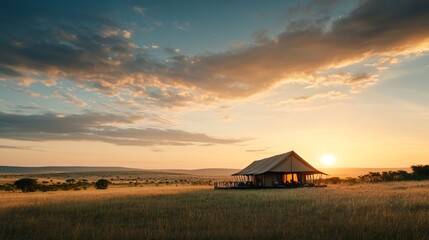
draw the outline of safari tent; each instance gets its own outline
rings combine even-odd
[[[316,180],[326,174],[320,171],[315,168],[293,151],[292,151],[267,158],[255,161],[245,168],[233,175],[238,180],[230,183],[231,187],[248,187],[261,188],[284,187],[315,186],[315,180]]]

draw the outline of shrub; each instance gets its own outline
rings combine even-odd
[[[361,176],[359,176],[359,178],[361,181],[368,182],[380,182],[384,179],[382,179],[382,174],[378,172],[369,172],[368,174]]]
[[[411,166],[413,173],[413,175],[415,175],[417,179],[429,179],[429,165],[415,165]]]
[[[345,183],[350,184],[354,184],[358,183],[358,179],[357,178],[347,177],[346,177],[344,181]]]
[[[36,179],[26,178],[22,178],[24,179],[20,179],[14,182],[14,186],[15,185],[17,189],[19,189],[23,192],[33,192],[37,190],[38,188],[37,180]]]
[[[72,184],[76,181],[74,180],[76,179],[70,178],[65,180],[66,182],[67,183]]]
[[[12,184],[3,184],[5,185],[0,185],[0,190],[7,191],[15,191],[15,186]]]
[[[109,184],[111,184],[111,182],[106,179],[99,179],[96,183],[95,181],[95,185],[96,189],[107,189]]]
[[[332,178],[327,178],[325,181],[325,183],[329,183],[336,184],[341,183],[341,179],[338,177],[330,177]]]

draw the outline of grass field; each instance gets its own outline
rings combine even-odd
[[[325,188],[278,189],[264,190],[213,190],[208,186],[186,186],[114,187],[107,190],[93,190],[58,192],[14,193],[0,192],[0,239],[429,239],[429,181],[372,184],[340,185],[331,185]]]
[[[77,181],[84,179],[88,180],[90,182],[94,182],[102,178],[108,179],[110,181],[115,184],[126,185],[130,183],[130,182],[142,185],[161,183],[162,184],[169,183],[173,184],[177,183],[200,184],[198,185],[205,184],[211,181],[215,181],[232,180],[232,176],[189,175],[191,174],[175,173],[152,171],[99,171],[95,172],[78,172],[56,173],[6,173],[0,174],[0,184],[12,183],[21,178],[32,178],[37,179],[40,184],[43,180],[49,182],[52,180],[55,183],[59,182],[64,183],[66,179],[74,179]]]

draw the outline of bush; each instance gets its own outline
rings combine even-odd
[[[411,166],[413,173],[413,175],[415,175],[417,179],[429,179],[429,165],[415,165]]]
[[[338,177],[333,177],[325,179],[325,183],[328,183],[337,184],[342,182],[340,178]]]
[[[347,177],[346,177],[344,181],[345,183],[350,184],[355,184],[359,182],[357,178]]]
[[[7,191],[15,191],[15,185],[11,184],[3,184],[5,185],[0,185],[0,190]]]
[[[15,185],[17,189],[19,189],[23,192],[33,192],[37,190],[38,188],[37,180],[36,179],[26,178],[22,178],[24,179],[20,179],[14,182],[14,186]]]
[[[105,179],[99,179],[96,183],[95,181],[95,185],[96,189],[107,189],[109,184],[111,184],[111,182]]]

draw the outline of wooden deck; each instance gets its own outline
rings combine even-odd
[[[300,183],[281,185],[274,184],[273,186],[257,186],[252,183],[254,182],[241,182],[225,181],[223,182],[214,182],[214,189],[275,189],[289,189],[293,188],[312,187],[327,187],[327,185],[326,184],[314,183]]]

